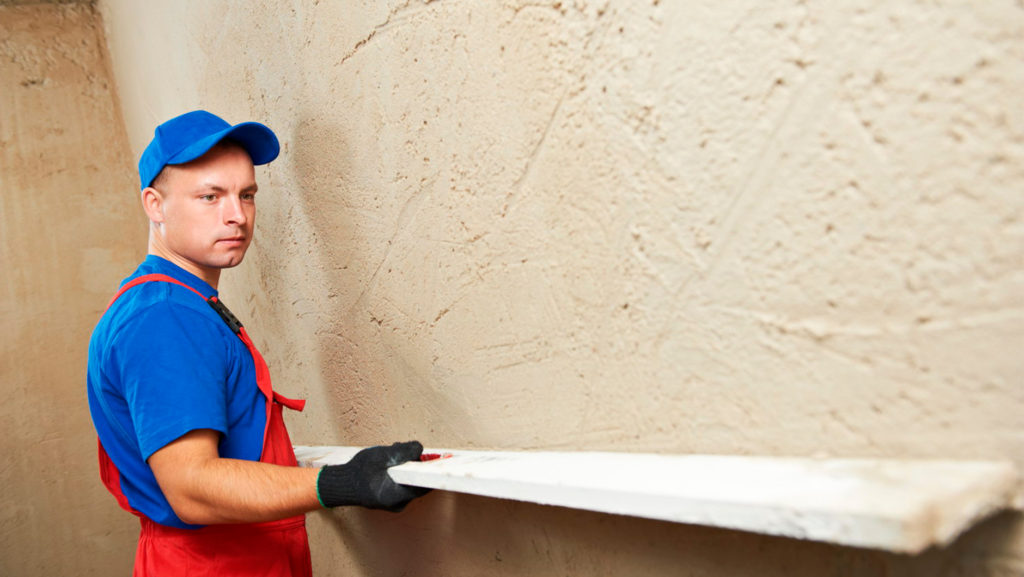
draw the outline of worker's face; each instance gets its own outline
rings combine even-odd
[[[254,229],[256,184],[253,164],[246,151],[237,145],[220,144],[195,161],[180,165],[168,166],[152,187],[143,191],[143,203],[151,222],[151,252],[169,260],[207,280],[219,278],[219,270],[235,266],[241,262],[252,239]]]

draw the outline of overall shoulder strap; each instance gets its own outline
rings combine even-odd
[[[131,280],[121,287],[108,304],[107,309],[119,298],[130,289],[141,284],[154,281],[167,282],[185,287],[193,292],[204,300],[208,300],[199,291],[185,283],[167,275],[154,273],[137,277]]]

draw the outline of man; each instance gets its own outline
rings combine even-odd
[[[232,125],[205,111],[193,111],[160,124],[139,162],[142,206],[150,222],[147,258],[124,283],[95,329],[89,347],[88,398],[99,441],[101,478],[122,507],[140,516],[142,527],[135,563],[135,575],[261,575],[284,576],[312,574],[303,514],[321,507],[356,505],[397,511],[425,490],[393,483],[386,468],[419,457],[423,447],[415,441],[365,449],[348,464],[315,469],[298,468],[282,417],[282,407],[301,410],[305,402],[286,398],[272,389],[266,365],[241,325],[216,296],[221,270],[240,264],[253,237],[257,188],[254,166],[271,162],[281,150],[274,132],[258,122]]]

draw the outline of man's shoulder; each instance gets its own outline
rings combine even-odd
[[[105,356],[112,351],[111,347],[135,349],[143,343],[164,342],[189,342],[202,346],[214,345],[235,336],[208,302],[206,293],[217,294],[213,288],[169,261],[150,255],[123,281],[118,295],[95,326],[89,349]],[[147,279],[151,275],[160,275]]]
[[[202,298],[187,288],[169,282],[146,282],[129,289],[113,303],[97,327],[98,336],[113,340],[126,333],[133,336],[139,334],[155,337],[161,336],[171,338],[180,335],[193,339],[221,339],[233,336],[214,309]]]
[[[167,315],[182,314],[188,311],[196,311],[213,319],[218,318],[213,310],[205,299],[189,288],[170,282],[153,281],[141,283],[127,290],[111,305],[110,310],[115,313],[121,312],[124,317],[131,317],[142,314],[151,315]]]

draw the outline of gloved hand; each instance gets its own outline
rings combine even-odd
[[[374,446],[359,451],[348,463],[340,465],[329,465],[322,468],[317,481],[317,494],[321,504],[327,508],[348,505],[357,505],[373,509],[382,509],[394,512],[400,511],[413,499],[428,493],[430,489],[398,484],[393,481],[387,472],[388,468],[405,462],[418,460],[424,448],[417,440],[403,443],[395,443],[389,446]]]

